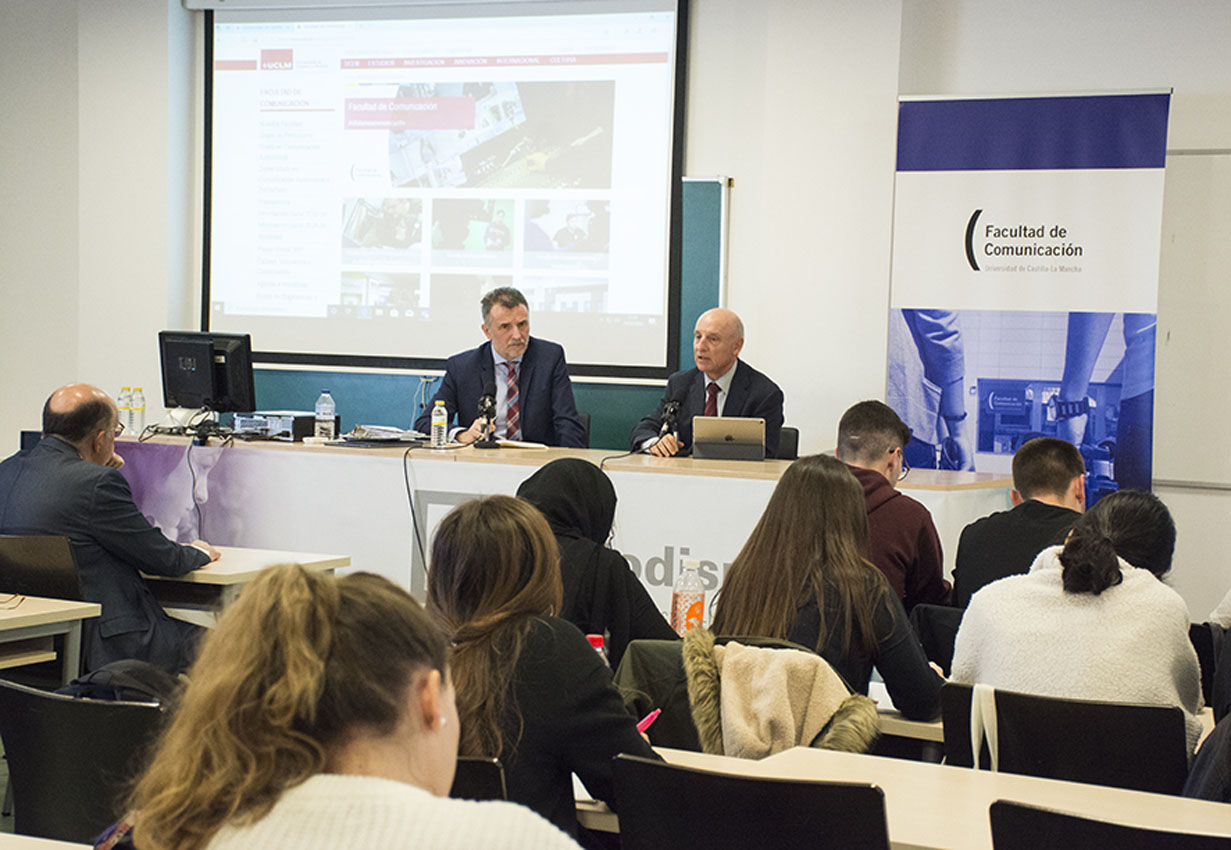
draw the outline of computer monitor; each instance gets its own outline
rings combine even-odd
[[[169,408],[178,407],[198,409],[205,408],[215,412],[249,412],[256,409],[250,335],[180,331],[161,331],[159,337],[164,406]]]

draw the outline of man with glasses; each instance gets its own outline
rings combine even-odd
[[[896,486],[909,472],[902,450],[910,442],[911,432],[894,411],[884,403],[870,400],[857,403],[846,411],[839,423],[836,456],[847,465],[863,487],[868,516],[869,536],[869,559],[883,572],[908,612],[918,603],[949,604],[950,585],[943,577],[943,557],[940,541],[930,514],[922,504],[897,490]]]
[[[201,539],[188,546],[170,541],[137,510],[128,483],[118,471],[124,462],[114,452],[115,441],[122,431],[115,402],[100,389],[84,384],[71,384],[56,390],[43,406],[43,438],[34,448],[21,452],[0,463],[0,534],[68,536],[77,562],[83,599],[102,605],[101,617],[88,632],[86,651],[87,666],[93,669],[115,660],[133,658],[144,660],[176,673],[192,662],[200,628],[168,616],[157,603],[139,572],[178,577],[218,559],[219,553]]]

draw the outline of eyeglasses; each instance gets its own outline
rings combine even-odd
[[[117,440],[124,432],[125,428],[124,422],[119,422],[117,426],[114,430],[114,436]]]
[[[900,446],[896,450],[902,454],[900,454],[901,460],[901,468],[897,479],[899,482],[905,479],[910,471],[910,467],[904,455],[904,450]]]

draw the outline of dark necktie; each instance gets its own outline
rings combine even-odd
[[[507,360],[504,364],[507,368],[506,423],[506,438],[510,440],[520,440],[519,395],[516,371],[516,364]]]
[[[707,387],[707,397],[704,410],[704,415],[708,417],[714,417],[718,416],[717,399],[720,388],[716,382],[710,382]]]

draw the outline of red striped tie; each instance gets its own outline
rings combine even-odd
[[[506,361],[507,372],[506,421],[506,438],[510,440],[520,440],[519,395],[515,363]]]
[[[720,388],[716,382],[710,382],[707,387],[707,397],[704,409],[704,416],[709,417],[715,417],[718,415],[717,402],[717,398]]]

